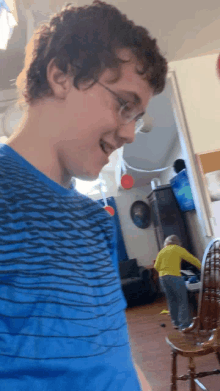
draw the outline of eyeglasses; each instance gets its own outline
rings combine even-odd
[[[116,93],[106,86],[98,81],[97,84],[101,85],[104,88],[111,93],[118,102],[120,106],[118,113],[122,124],[125,125],[135,120],[135,133],[137,133],[143,128],[144,124],[144,122],[142,118],[141,119],[142,114],[134,103],[135,102],[127,101],[122,98]]]

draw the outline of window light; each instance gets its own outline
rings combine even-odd
[[[92,195],[99,194],[100,192],[100,178],[96,179],[98,180],[90,181],[85,181],[77,179],[76,178],[75,186],[76,190],[85,195]],[[105,192],[107,192],[107,188],[106,183],[103,179],[102,182],[102,190]]]
[[[4,0],[0,0],[0,49],[2,50],[6,50],[8,42],[12,35],[14,27],[18,24],[17,23],[9,8]]]

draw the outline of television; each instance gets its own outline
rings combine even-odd
[[[180,208],[180,210],[184,212],[194,210],[195,206],[187,174],[186,169],[184,169],[181,171],[170,180],[171,187],[173,191],[175,197]]]

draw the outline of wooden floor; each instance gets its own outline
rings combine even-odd
[[[163,315],[159,313],[164,309],[167,309],[166,303],[162,297],[152,304],[138,307],[134,307],[126,311],[127,318],[130,336],[131,345],[134,359],[143,371],[151,386],[153,391],[170,391],[170,381],[171,353],[170,347],[165,343],[165,336],[173,331],[171,324],[169,315]],[[218,369],[218,363],[214,353],[203,357],[195,358],[196,369],[199,371]],[[215,375],[201,379],[201,381],[209,391],[220,391],[220,375]],[[187,359],[182,357],[178,356],[177,367],[178,376],[187,372]],[[189,390],[188,382],[184,381],[178,381],[178,391]],[[197,385],[196,391],[202,390]],[[161,327],[162,322],[167,327]]]

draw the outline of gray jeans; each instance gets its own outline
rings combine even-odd
[[[166,275],[161,277],[160,278],[160,282],[164,292],[166,296],[167,302],[169,309],[171,318],[174,325],[180,328],[184,328],[189,326],[191,324],[192,320],[191,316],[190,316],[188,300],[187,291],[185,284],[184,278],[179,276]]]

